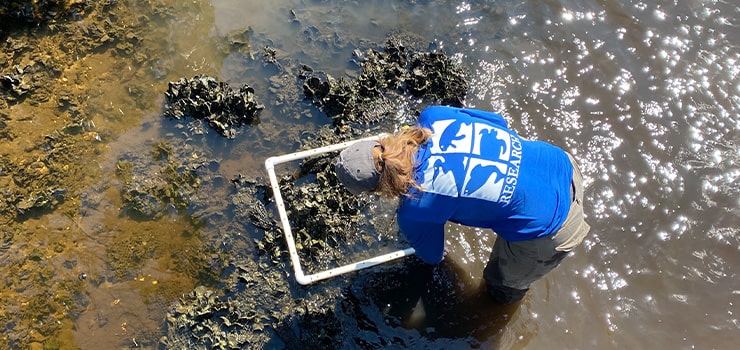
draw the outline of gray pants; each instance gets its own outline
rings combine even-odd
[[[548,236],[530,240],[510,242],[498,236],[495,241],[491,255],[483,274],[489,293],[498,301],[508,303],[518,301],[524,297],[531,283],[541,278],[559,264],[573,248],[580,244],[591,228],[584,220],[583,207],[583,179],[579,168],[574,158],[568,154],[573,166],[572,195],[572,202],[566,220],[558,231]]]

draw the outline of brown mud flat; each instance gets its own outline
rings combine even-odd
[[[62,1],[32,2],[11,1],[3,4],[0,61],[0,184],[3,194],[0,204],[1,237],[0,265],[7,282],[0,287],[0,329],[0,348],[74,348],[80,339],[75,340],[75,320],[91,307],[91,290],[116,281],[120,284],[132,283],[115,278],[117,270],[130,275],[132,260],[163,258],[184,246],[164,244],[155,252],[156,239],[148,240],[131,232],[156,232],[149,223],[130,223],[126,228],[106,229],[119,224],[107,222],[101,217],[92,218],[86,213],[91,196],[108,199],[110,209],[121,205],[119,193],[106,186],[95,188],[103,175],[101,164],[107,152],[107,144],[140,121],[146,113],[158,113],[157,99],[163,88],[154,84],[161,58],[156,52],[166,51],[156,36],[163,34],[153,25],[173,16],[170,12],[179,9],[163,1]],[[195,278],[175,276],[158,282],[184,292],[193,289]],[[136,255],[125,246],[145,247]],[[183,232],[194,231],[191,223],[184,223]],[[188,246],[197,240],[193,238],[182,242]],[[191,2],[191,6],[201,6],[200,2]]]
[[[166,80],[183,82],[175,67],[186,62],[164,63],[160,53],[173,50],[160,40],[167,29],[156,26],[177,15],[199,13],[210,6],[200,0],[177,6],[162,0],[130,1],[65,2],[67,12],[48,18],[31,15],[38,25],[8,30],[0,55],[0,160],[2,240],[0,247],[0,271],[9,278],[0,288],[1,348],[56,348],[95,347],[104,343],[79,337],[114,334],[118,344],[169,347],[187,344],[197,348],[260,346],[277,342],[312,347],[334,346],[344,342],[341,321],[334,312],[342,290],[327,288],[321,296],[304,292],[284,273],[291,268],[280,229],[269,214],[274,203],[264,179],[247,177],[224,178],[219,171],[220,159],[199,157],[203,129],[190,121],[184,112],[180,116],[184,137],[169,133],[149,145],[133,145],[108,166],[109,145],[149,115],[163,116],[161,98],[167,90]],[[288,109],[296,115],[310,103],[331,118],[331,123],[296,139],[305,149],[330,144],[410,123],[423,105],[437,103],[460,105],[468,92],[464,73],[444,53],[415,50],[411,40],[397,37],[375,48],[354,51],[360,72],[354,77],[333,77],[291,60],[265,46],[261,64],[279,68],[275,79],[295,82],[275,101],[262,101],[266,108]],[[359,219],[358,210],[368,203],[342,190],[331,170],[332,154],[303,161],[298,173],[281,174],[281,187],[289,201],[291,219],[301,228],[297,235],[301,255],[315,268],[322,268],[342,256],[342,246],[362,243],[349,233],[368,223]],[[218,125],[223,136],[234,137],[232,130],[259,122],[234,119],[235,125]],[[227,50],[241,50],[245,41],[229,34],[220,45]],[[411,101],[406,121],[392,118],[400,103]],[[235,94],[266,95],[249,88]],[[234,240],[235,233],[247,230],[251,236]],[[101,307],[100,300],[111,300]]]

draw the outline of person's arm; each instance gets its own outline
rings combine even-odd
[[[401,232],[415,250],[415,255],[428,264],[437,264],[442,261],[444,254],[444,223],[438,223],[416,220],[399,211],[398,220],[398,224]]]

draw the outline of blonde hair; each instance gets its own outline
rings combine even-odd
[[[392,197],[397,197],[403,195],[407,195],[410,187],[421,189],[414,179],[415,157],[420,145],[424,144],[433,135],[430,129],[414,127],[409,127],[404,129],[396,135],[383,138],[378,141],[382,147],[380,155],[376,161],[378,167],[382,169],[380,179],[375,192],[383,196]]]

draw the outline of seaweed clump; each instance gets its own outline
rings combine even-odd
[[[354,55],[361,61],[361,73],[354,81],[341,77],[337,79],[328,74],[313,71],[311,67],[305,67],[301,75],[304,80],[303,89],[305,97],[321,108],[332,119],[335,126],[345,126],[351,123],[368,124],[376,123],[393,112],[394,108],[384,108],[383,104],[403,95],[408,95],[441,104],[461,107],[469,87],[465,75],[465,71],[444,52],[417,51],[398,40],[391,39],[387,41],[382,52],[371,48],[365,53],[355,49]]]
[[[257,102],[253,88],[246,84],[237,91],[233,90],[226,82],[218,81],[214,78],[204,75],[198,75],[190,79],[182,78],[176,82],[170,82],[168,90],[165,94],[168,104],[163,116],[179,119],[188,116],[197,119],[203,119],[207,121],[209,126],[225,137],[234,138],[236,134],[235,128],[244,125],[254,124],[258,122],[258,114],[265,106]]]

